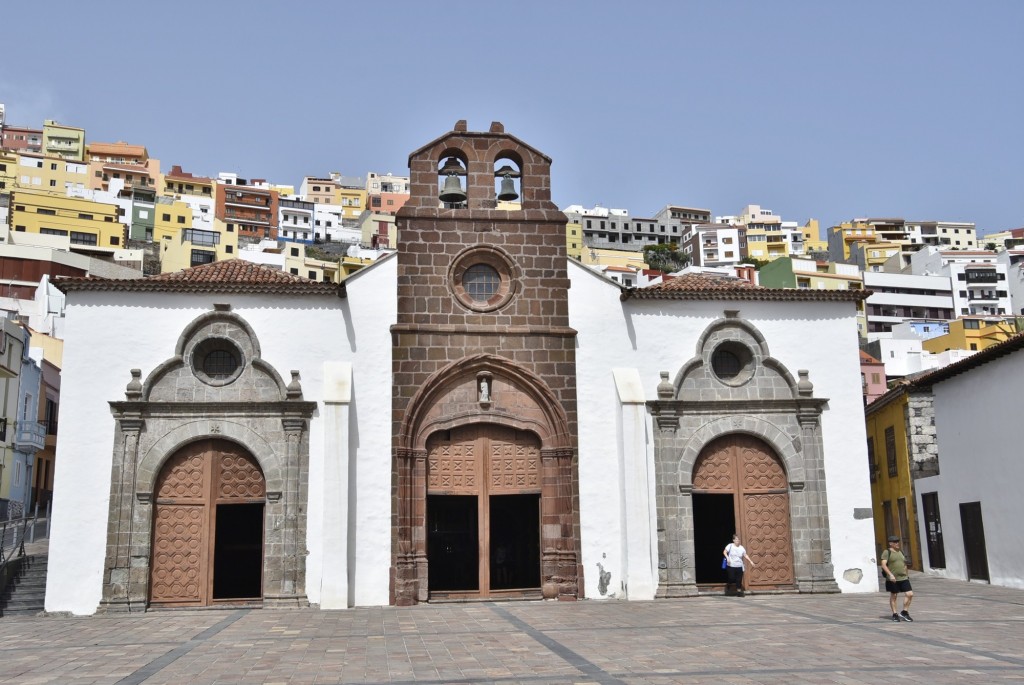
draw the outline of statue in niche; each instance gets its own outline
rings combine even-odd
[[[479,401],[483,403],[484,402],[490,402],[490,392],[488,380],[487,378],[481,378],[479,385]]]

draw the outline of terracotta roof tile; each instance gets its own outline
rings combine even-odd
[[[860,353],[860,361],[875,364],[881,364],[882,362],[871,355],[861,350]]]
[[[344,296],[344,285],[320,282],[286,273],[276,268],[233,258],[176,272],[135,279],[111,279],[96,277],[68,277],[55,279],[55,285],[65,292],[74,291],[201,292],[256,293],[299,295],[332,295]]]
[[[628,288],[623,290],[621,299],[664,299],[709,300],[719,299],[736,300],[791,301],[859,301],[867,298],[873,292],[866,290],[824,290],[768,288],[755,285],[743,279],[714,276],[703,274],[687,274],[674,277],[654,285],[642,288]]]

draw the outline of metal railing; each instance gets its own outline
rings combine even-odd
[[[0,571],[13,559],[25,556],[25,542],[31,543],[39,539],[48,538],[50,523],[50,504],[47,504],[44,514],[40,516],[38,503],[32,515],[0,522]]]

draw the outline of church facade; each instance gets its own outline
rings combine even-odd
[[[647,289],[625,289],[566,258],[565,217],[550,200],[550,158],[493,124],[487,132],[471,132],[463,123],[410,155],[411,198],[398,214],[399,251],[337,286],[309,281],[242,261],[222,262],[142,280],[65,279],[67,329],[46,609],[79,614],[218,605],[344,607],[467,599],[676,598],[721,590],[721,549],[737,531],[757,564],[748,574],[752,592],[877,591],[855,317],[859,293],[774,290],[698,276],[679,277]]]

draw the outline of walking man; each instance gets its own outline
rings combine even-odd
[[[890,594],[890,606],[892,613],[892,621],[897,622],[901,620],[912,622],[913,620],[909,613],[909,608],[913,598],[913,593],[904,556],[900,549],[901,541],[899,536],[888,536],[888,549],[881,554],[881,565],[886,578],[886,589]],[[897,602],[899,593],[904,593],[903,610],[897,614]]]

